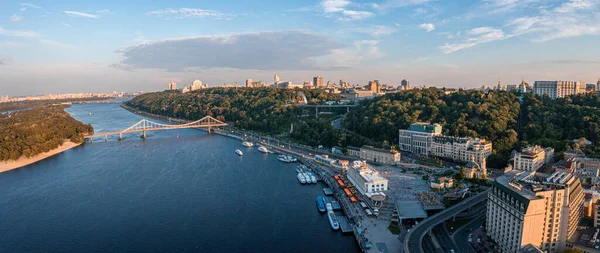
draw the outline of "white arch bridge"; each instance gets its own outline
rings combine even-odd
[[[173,125],[158,123],[145,119],[140,120],[140,121],[128,128],[121,131],[98,133],[93,134],[84,136],[85,139],[89,139],[91,142],[93,138],[100,137],[104,137],[108,140],[108,136],[115,135],[119,135],[119,140],[123,140],[123,134],[128,133],[142,132],[142,138],[146,138],[146,132],[149,131],[167,130],[174,129],[197,128],[207,128],[208,132],[210,132],[212,127],[223,127],[228,125],[210,116],[207,116],[199,120],[193,122],[177,125]]]

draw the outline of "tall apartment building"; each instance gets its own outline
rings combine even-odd
[[[168,90],[176,90],[177,88],[177,87],[176,83],[172,82],[171,81],[168,85]]]
[[[441,134],[442,130],[442,126],[438,124],[420,123],[415,123],[410,125],[408,130],[399,130],[399,142],[400,150],[422,155],[428,155],[451,159],[457,161],[470,162],[474,157],[474,162],[480,165],[484,164],[484,160],[492,153],[492,143],[482,139],[474,138],[465,138],[444,136]]]
[[[537,146],[530,146],[524,149],[520,152],[513,152],[513,169],[517,170],[528,171],[534,171],[538,169],[547,163],[551,162],[554,157],[554,149],[549,147],[548,148],[544,148]]]
[[[324,77],[318,76],[317,76],[313,78],[313,85],[316,87],[321,88],[319,87],[324,87],[323,78]]]
[[[203,88],[202,83],[200,80],[194,80],[192,84],[190,88],[191,88],[191,91],[199,90]]]
[[[246,87],[251,88],[249,87],[254,87],[252,86],[253,80],[251,79],[247,79],[246,82]]]
[[[411,124],[407,130],[399,130],[399,142],[400,150],[410,152],[415,154],[424,155],[429,155],[431,151],[431,148],[434,136],[440,136],[442,131],[442,125],[437,124],[424,123],[420,122]]]
[[[458,161],[472,161],[480,165],[486,164],[485,163],[486,158],[492,153],[492,143],[483,139],[475,138],[464,138],[441,136],[434,136],[431,147],[431,155],[439,157],[447,158]]]
[[[539,96],[548,95],[551,99],[561,98],[566,96],[578,94],[586,92],[586,82],[568,81],[534,81],[534,93]]]
[[[562,252],[565,248],[566,242],[574,235],[583,211],[584,192],[579,179],[568,173],[555,173],[550,176],[533,172],[511,171],[497,178],[488,196],[486,229],[488,235],[499,245],[503,252],[518,252],[520,248],[528,244],[538,247],[545,252]]]

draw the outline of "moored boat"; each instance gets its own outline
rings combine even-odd
[[[235,150],[236,154],[238,154],[239,156],[243,156],[243,152],[241,150],[237,149]]]
[[[327,215],[332,229],[337,230],[339,229],[339,224],[336,217],[334,212],[332,211],[328,211]]]
[[[326,210],[323,197],[322,196],[318,196],[316,199],[318,210],[319,208],[319,211],[323,213],[327,211]]]
[[[269,151],[266,147],[262,146],[261,145],[258,149],[260,152],[265,153],[269,153]]]
[[[247,141],[243,141],[245,142],[242,142],[242,145],[246,147],[252,147],[254,146],[252,142]]]
[[[315,173],[310,173],[311,182],[314,184],[318,183],[317,182],[317,179],[315,175],[313,174]]]
[[[297,177],[301,184],[305,184],[306,182],[306,180],[303,174],[304,173],[299,173],[298,172]]]

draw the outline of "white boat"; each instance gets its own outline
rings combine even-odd
[[[245,147],[253,147],[254,145],[253,143],[248,141],[244,141],[243,143],[242,141],[242,145]]]
[[[305,184],[306,182],[306,180],[303,174],[304,173],[299,173],[298,172],[297,177],[301,184]]]
[[[269,151],[266,147],[262,146],[261,145],[258,149],[259,151],[265,153],[269,153]]]
[[[315,175],[313,174],[315,173],[310,173],[311,182],[314,184],[318,183],[317,182],[317,179]]]
[[[331,203],[326,203],[326,209],[329,213],[329,211],[333,211]]]
[[[290,162],[287,157],[286,155],[279,155],[278,158],[278,160],[284,162],[288,163]]]
[[[241,150],[237,149],[235,150],[236,154],[238,154],[239,156],[243,156],[243,152]]]
[[[327,215],[332,229],[337,230],[339,229],[339,224],[335,215],[333,211],[328,211]]]
[[[307,172],[303,173],[304,177],[305,177],[306,181],[308,184],[312,183],[311,180],[309,173],[305,173]]]

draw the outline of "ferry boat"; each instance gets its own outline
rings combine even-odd
[[[317,205],[318,208],[321,213],[325,213],[326,211],[326,210],[323,197],[322,196],[318,196],[316,199]]]
[[[253,147],[254,145],[253,143],[248,141],[244,141],[243,143],[242,141],[242,145],[245,147]]]
[[[298,173],[297,176],[298,179],[301,184],[305,184],[306,182],[306,180],[303,174],[304,173]]]
[[[258,149],[260,152],[265,153],[269,153],[269,151],[266,147],[262,146],[261,145]]]
[[[237,149],[236,148],[235,153],[239,155],[239,156],[243,156],[243,152],[241,150]]]
[[[328,211],[327,215],[332,229],[337,230],[339,229],[339,224],[335,215],[333,211]]]

